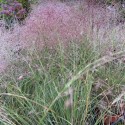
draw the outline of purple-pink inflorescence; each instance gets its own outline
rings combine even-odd
[[[65,4],[59,3],[45,3],[47,4],[42,4],[35,9],[34,9],[30,15],[26,20],[26,22],[25,26],[21,27],[20,30],[21,35],[23,40],[24,41],[28,44],[29,43],[35,42],[39,47],[39,44],[47,44],[50,46],[51,46],[59,42],[62,42],[66,44],[68,41],[75,40],[79,40],[89,33],[91,36],[94,29],[94,28],[98,29],[104,26],[108,22],[107,17],[105,10],[101,8],[93,8],[87,9],[89,8],[83,5],[84,10],[80,10],[80,8],[76,6],[69,6]]]
[[[16,25],[16,26],[11,33],[4,34],[5,38],[1,35],[0,41],[5,42],[6,42],[9,47],[7,48],[10,49],[10,48],[14,51],[18,52],[18,50],[24,48],[29,50],[30,49],[35,46],[41,49],[46,45],[50,47],[52,47],[59,43],[64,43],[62,44],[67,45],[70,41],[74,41],[78,42],[79,41],[83,41],[83,39],[87,37],[90,39],[93,37],[95,38],[99,38],[99,32],[102,30],[106,31],[109,24],[110,16],[106,10],[100,7],[96,6],[96,7],[92,6],[88,7],[88,5],[83,3],[78,3],[74,5],[68,5],[63,3],[57,2],[49,2],[47,3],[43,3],[33,9],[33,10],[25,20],[25,25],[19,26],[21,25]],[[24,10],[20,9],[22,10],[18,11],[20,16],[20,11],[24,14]],[[103,38],[103,34],[102,33],[101,38],[102,39]],[[4,51],[3,54],[4,56]]]

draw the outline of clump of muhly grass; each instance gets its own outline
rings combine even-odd
[[[26,25],[17,27],[13,31],[9,32],[7,38],[2,37],[0,38],[9,43],[9,47],[15,48],[18,52],[17,44],[22,49],[24,49],[20,55],[19,60],[15,61],[9,68],[9,75],[5,75],[1,80],[1,85],[5,84],[6,86],[0,90],[1,99],[5,101],[1,103],[4,109],[5,109],[9,119],[12,123],[21,125],[47,124],[45,125],[54,124],[76,124],[81,125],[88,122],[90,125],[94,123],[96,124],[102,120],[104,114],[103,111],[99,118],[95,120],[95,114],[93,113],[100,100],[102,94],[103,88],[101,88],[101,93],[99,92],[92,91],[94,82],[101,80],[107,82],[104,91],[110,89],[111,87],[115,88],[118,94],[120,84],[124,83],[124,63],[121,66],[119,62],[114,66],[115,63],[108,63],[115,60],[115,56],[112,54],[106,58],[99,59],[100,53],[96,53],[92,43],[94,41],[88,41],[89,36],[94,35],[91,33],[95,33],[95,37],[97,32],[91,32],[91,30],[99,31],[101,27],[101,23],[104,18],[101,18],[99,14],[103,14],[99,12],[97,18],[95,17],[97,8],[92,8],[86,12],[92,12],[93,16],[88,15],[85,13],[83,13],[87,11],[76,11],[80,8],[77,6],[69,6],[64,4],[56,3],[49,3],[44,5],[46,6],[41,5],[31,13],[30,17],[26,19]],[[64,94],[70,89],[71,86],[72,90],[70,94],[66,96],[61,96]],[[95,19],[92,23],[90,19]],[[28,49],[26,49],[30,46],[29,52]],[[94,24],[95,30],[93,27]],[[90,29],[88,28],[90,25]],[[53,48],[50,46],[54,46]]]

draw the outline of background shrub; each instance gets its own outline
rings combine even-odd
[[[1,4],[0,5],[1,12],[0,15],[1,19],[4,19],[7,25],[11,26],[14,21],[18,21],[20,22],[25,19],[25,18],[27,15],[30,9],[30,4],[28,0],[3,0],[5,1],[0,1]]]

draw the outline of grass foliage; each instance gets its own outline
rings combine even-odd
[[[103,64],[103,66],[100,66],[100,55],[93,51],[93,49],[88,40],[84,40],[83,42],[79,43],[71,42],[65,47],[62,45],[58,45],[53,49],[46,47],[40,52],[36,49],[31,53],[26,51],[21,53],[22,58],[24,58],[24,61],[20,60],[20,61],[13,64],[9,69],[8,74],[2,75],[5,77],[1,77],[1,85],[0,94],[1,104],[0,109],[1,114],[0,117],[1,125],[64,125],[81,125],[86,124],[93,125],[98,123],[102,124],[104,112],[110,111],[109,107],[105,107],[105,108],[98,118],[95,110],[98,106],[100,101],[104,98],[103,92],[108,91],[113,88],[112,94],[120,91],[119,87],[123,84],[125,80],[123,64],[122,66],[118,63],[108,62]],[[103,81],[107,82],[105,86],[101,87],[102,85],[100,83],[100,89],[96,90],[94,84],[100,79]],[[104,96],[108,98],[108,94]],[[26,60],[26,55],[28,56]],[[114,98],[114,96],[111,97]]]

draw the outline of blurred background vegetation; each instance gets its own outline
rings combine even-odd
[[[13,22],[17,22],[22,23],[22,22],[27,16],[31,9],[31,4],[33,4],[41,0],[0,0],[0,20],[4,20],[6,24],[6,26],[7,28],[13,24]],[[119,12],[119,14],[123,17],[121,18],[125,18],[125,0],[87,0],[85,1],[91,4],[101,4],[106,5],[110,6],[109,5],[113,7],[113,6],[117,6],[117,8]],[[58,0],[62,2],[76,1],[77,0]]]

